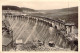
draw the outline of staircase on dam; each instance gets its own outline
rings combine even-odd
[[[53,41],[55,45],[61,48],[68,48],[74,50],[75,50],[76,47],[74,43],[73,45],[73,42],[70,42],[60,30],[58,30],[54,27],[53,27],[51,23],[43,21],[44,20],[39,20],[38,18],[30,16],[26,16],[16,15],[10,15],[6,16],[2,15],[5,17],[5,21],[6,20],[9,22],[10,26],[9,28],[13,30],[13,40],[15,44],[16,40],[17,40],[21,39],[23,43],[24,44],[28,43],[30,40],[31,42],[38,41],[45,42],[44,46],[45,44],[45,48],[47,44],[48,46],[49,41]],[[49,29],[51,26],[53,29],[52,35],[51,33],[50,35]]]

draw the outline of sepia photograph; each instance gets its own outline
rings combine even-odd
[[[70,1],[31,1],[33,2],[29,1],[28,2],[22,1],[18,1],[20,2],[5,2],[3,6],[2,4],[2,51],[78,51],[78,2]]]

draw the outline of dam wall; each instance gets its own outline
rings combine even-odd
[[[37,40],[41,41],[46,43],[44,44],[48,44],[49,41],[53,41],[55,45],[59,46],[60,47],[67,48],[71,48],[72,47],[72,43],[70,43],[70,42],[64,35],[60,30],[65,29],[65,27],[64,23],[60,22],[62,21],[57,21],[46,18],[35,16],[31,16],[27,15],[23,16],[25,15],[3,15],[3,20],[7,20],[8,21],[10,25],[9,28],[13,30],[13,38],[14,42],[18,39],[22,39],[23,43],[25,44],[29,41],[33,41],[31,42],[35,41],[39,41]],[[50,34],[49,28],[52,27],[53,29],[51,33]]]

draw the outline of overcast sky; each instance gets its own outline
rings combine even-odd
[[[23,7],[31,8],[37,10],[43,10],[54,9],[58,9],[65,8],[78,6],[78,2],[70,2],[58,1],[35,1],[35,2],[33,1],[31,2],[32,1],[28,2],[30,1],[26,2],[21,1],[19,2],[15,1],[17,2],[13,2],[9,1],[11,2],[4,2],[3,6],[4,5],[12,5],[16,6]],[[69,6],[68,7],[68,5],[69,5]]]

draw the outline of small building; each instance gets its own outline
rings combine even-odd
[[[69,33],[74,33],[75,29],[75,24],[73,23],[67,23],[65,24],[66,30],[67,35]]]
[[[15,45],[16,43],[16,49],[17,51],[21,51],[23,47],[23,40],[21,39],[17,39]]]

